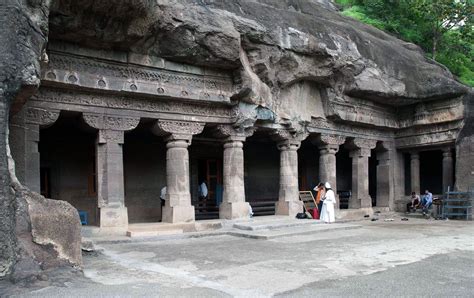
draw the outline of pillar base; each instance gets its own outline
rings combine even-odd
[[[245,202],[222,202],[219,207],[219,218],[222,219],[231,219],[248,218],[249,216],[249,210],[250,206],[249,203]]]
[[[303,203],[300,201],[279,201],[275,203],[276,211],[276,215],[286,215],[291,217],[295,217],[297,213],[303,212]]]
[[[349,202],[349,209],[372,208],[372,199],[369,195],[369,197],[361,198],[362,199],[355,198],[351,198]]]
[[[195,220],[195,211],[194,206],[190,205],[186,206],[175,206],[171,207],[165,205],[163,208],[162,218],[162,222],[172,223],[187,222],[194,222]]]
[[[128,229],[128,213],[126,207],[121,206],[119,207],[104,207],[100,208],[100,228]]]

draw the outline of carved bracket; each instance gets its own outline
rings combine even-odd
[[[352,150],[350,154],[351,157],[370,157],[371,155],[371,150],[376,148],[377,141],[375,140],[356,138],[349,143],[349,146]]]
[[[198,122],[163,120],[157,120],[155,124],[153,125],[152,130],[153,133],[160,136],[167,136],[167,141],[180,140],[186,140],[190,144],[193,135],[201,133],[204,129],[205,123]]]
[[[373,140],[357,138],[355,139],[354,139],[352,143],[356,148],[363,149],[367,149],[372,150],[370,149],[375,149],[377,141],[378,140]]]
[[[228,141],[233,141],[235,140],[244,142],[246,138],[251,136],[252,135],[253,135],[257,128],[253,127],[245,128],[241,126],[237,127],[230,125],[218,125],[214,131],[214,135],[219,138],[225,138],[227,142]]]
[[[83,113],[82,116],[86,124],[93,128],[101,130],[107,130],[126,131],[134,129],[139,124],[140,118],[135,117],[131,117],[115,116],[99,114],[87,113]]]
[[[313,142],[315,144],[321,147],[324,147],[329,145],[332,146],[337,147],[345,143],[346,137],[341,135],[327,134],[319,134]]]
[[[98,139],[98,143],[101,144],[110,143],[114,143],[123,144],[124,142],[124,131],[116,130],[99,130]]]
[[[294,133],[287,130],[283,130],[279,129],[277,131],[276,129],[272,135],[273,139],[279,143],[277,145],[279,150],[292,150],[290,149],[297,150],[300,146],[302,141],[307,138],[309,134],[307,133]]]
[[[60,110],[48,110],[37,108],[28,107],[27,110],[26,119],[26,123],[31,124],[36,124],[42,126],[49,126],[55,123],[55,122],[58,118],[60,114]]]

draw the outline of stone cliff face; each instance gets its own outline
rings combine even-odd
[[[403,42],[381,31],[340,15],[328,1],[308,1],[304,0],[266,1],[247,0],[229,1],[184,0],[178,1],[128,1],[121,5],[114,5],[116,1],[110,1],[103,5],[94,5],[95,1],[80,1],[62,0],[53,5],[51,16],[51,38],[72,41],[89,46],[103,48],[118,48],[193,64],[230,69],[240,72],[242,87],[239,91],[240,98],[253,102],[270,104],[278,99],[281,91],[296,82],[305,80],[333,88],[336,96],[350,95],[361,96],[394,105],[411,103],[423,99],[441,97],[452,97],[464,93],[466,89],[455,81],[447,70],[433,61],[425,58],[423,52],[415,45]]]
[[[80,236],[79,218],[74,208],[69,203],[47,200],[20,185],[14,174],[14,165],[10,155],[8,144],[8,124],[9,116],[19,110],[26,100],[36,91],[40,84],[40,63],[44,62],[44,54],[48,33],[49,1],[15,1],[8,0],[0,2],[0,35],[2,39],[0,46],[0,278],[10,276],[16,281],[38,275],[43,270],[63,264],[81,265]]]
[[[49,202],[28,194],[15,180],[14,175],[8,171],[8,119],[10,112],[15,113],[39,86],[40,61],[48,61],[44,51],[47,39],[71,42],[84,47],[107,50],[118,50],[163,58],[173,61],[225,70],[234,74],[235,86],[232,99],[241,104],[241,113],[245,114],[249,106],[261,106],[271,114],[266,119],[299,127],[314,118],[323,117],[321,99],[345,102],[352,98],[361,98],[392,107],[398,107],[429,100],[455,98],[468,92],[468,88],[456,81],[446,68],[427,58],[417,46],[399,40],[381,31],[340,15],[331,1],[326,0],[115,0],[54,0],[5,0],[0,5],[0,18],[2,25],[0,32],[3,41],[0,45],[0,240],[0,276],[10,273],[12,266],[23,257],[18,252],[19,240],[15,235],[18,218],[27,218],[27,234],[43,223],[33,213],[42,212],[44,204],[50,204],[76,221],[69,207]],[[76,248],[54,240],[46,250],[52,253],[47,257],[62,256],[72,264],[81,263]],[[256,115],[250,112],[240,121],[255,120]],[[76,228],[71,224],[69,232],[79,237]],[[42,238],[55,238],[54,231]],[[466,107],[471,100],[467,97]],[[473,135],[466,130],[465,135]],[[31,249],[29,255],[35,255]]]

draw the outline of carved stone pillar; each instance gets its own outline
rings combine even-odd
[[[452,191],[454,185],[453,184],[453,179],[454,171],[453,162],[452,149],[450,148],[447,148],[443,149],[442,173],[443,181],[442,179],[443,188],[442,193],[446,192],[448,190],[448,186]]]
[[[319,179],[321,183],[329,182],[335,194],[337,194],[337,187],[336,164],[336,154],[338,151],[340,145],[344,144],[345,140],[344,136],[333,135],[325,134],[321,134],[318,138],[317,144],[320,152],[319,161]]]
[[[352,142],[353,149],[350,153],[350,157],[352,158],[352,196],[349,202],[349,208],[353,209],[360,208],[368,208],[372,207],[372,202],[369,193],[369,158],[371,154],[371,149],[375,148],[376,144],[376,140],[356,139]]]
[[[16,175],[20,182],[31,190],[40,193],[40,155],[38,149],[40,138],[40,129],[52,125],[59,118],[59,111],[54,111],[35,108],[25,106],[22,110],[11,118],[10,123],[10,134],[9,139],[11,151],[15,164],[15,169]]]
[[[83,118],[87,125],[99,130],[96,142],[97,191],[98,197],[98,206],[100,209],[100,227],[102,228],[122,230],[128,228],[128,216],[127,209],[125,205],[124,184],[123,159],[123,154],[124,132],[135,128],[138,124],[140,119],[136,118],[116,116],[109,116],[100,114],[84,113]]]
[[[162,221],[171,223],[184,222],[191,222],[195,220],[195,210],[191,203],[189,162],[189,157],[188,148],[191,143],[193,135],[202,132],[204,125],[203,123],[179,121],[166,121],[158,120],[153,128],[154,134],[165,136],[165,141],[167,142],[166,169],[167,192],[165,198],[166,202],[163,211]]]
[[[410,154],[410,158],[411,178],[410,176],[411,182],[411,186],[412,190],[410,191],[420,194],[421,189],[420,188],[420,166],[419,153],[417,152],[411,152]]]
[[[276,204],[276,215],[287,215],[293,218],[297,213],[302,212],[303,208],[302,202],[299,199],[298,170],[298,158],[297,151],[301,145],[301,141],[306,138],[307,134],[297,135],[293,135],[286,131],[278,131],[276,139],[280,141],[276,145],[280,151],[280,177],[279,200]]]
[[[219,208],[219,217],[222,219],[227,219],[246,218],[249,214],[249,203],[246,202],[245,196],[244,173],[244,160],[243,143],[247,137],[253,134],[254,130],[253,129],[239,130],[229,125],[222,125],[217,128],[218,135],[224,137],[223,177],[223,200]]]
[[[377,207],[390,207],[390,201],[393,197],[394,188],[393,181],[393,172],[391,168],[392,150],[386,150],[377,152],[377,158],[378,162],[377,169]]]

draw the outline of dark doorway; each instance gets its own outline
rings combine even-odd
[[[275,142],[264,131],[260,132],[257,131],[252,137],[248,138],[244,145],[244,175],[246,198],[253,210],[254,216],[275,215],[275,203],[278,201],[279,191],[280,153]]]
[[[95,143],[97,132],[84,126],[81,117],[81,113],[62,111],[59,118],[52,126],[40,130],[40,140],[39,144],[40,160],[40,179],[41,193],[46,197],[53,199],[66,201],[83,213],[87,215],[87,224],[92,225],[99,225],[99,215],[97,201],[97,189],[95,177]]]
[[[352,180],[352,160],[349,155],[349,151],[344,146],[340,146],[337,154],[336,155],[336,173],[337,187],[337,191],[339,198],[339,205],[340,209],[348,209],[349,205],[349,201],[351,196]]]
[[[369,194],[372,200],[372,206],[377,206],[377,196],[376,198],[377,190],[377,165],[378,163],[377,158],[377,154],[376,150],[371,150],[371,155],[369,158],[369,170],[368,168],[369,174]]]
[[[434,150],[432,151],[426,151],[420,152],[420,190],[423,194],[425,190],[428,190],[434,194],[442,194],[442,150]]]

